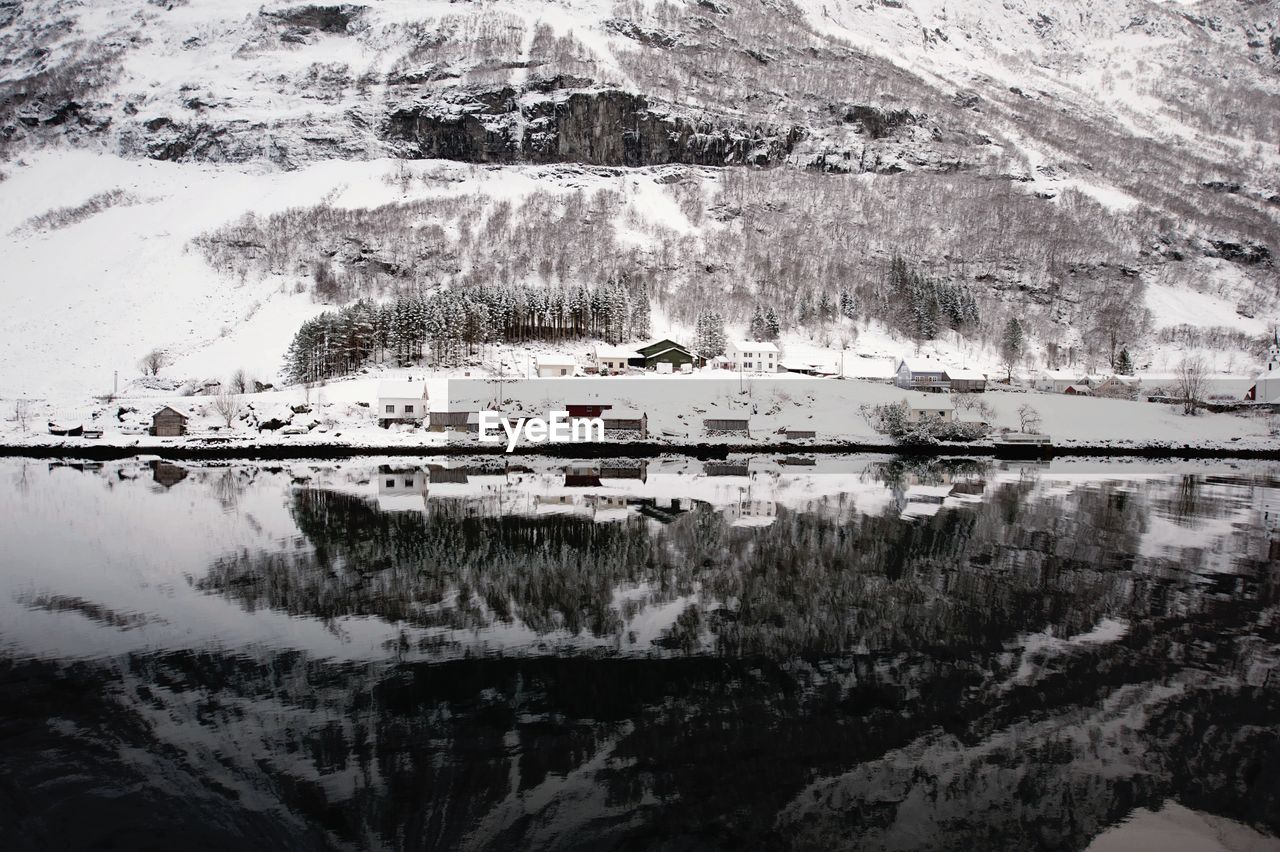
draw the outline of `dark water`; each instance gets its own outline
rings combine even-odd
[[[8,849],[987,849],[1184,848],[1275,848],[1280,807],[1280,471],[1264,464],[1171,465],[1080,461],[1010,468],[963,460],[916,464],[872,457],[829,458],[805,467],[758,456],[715,465],[686,460],[581,464],[440,461],[199,467],[137,462],[90,467],[0,462],[0,847]],[[1169,824],[1189,846],[1167,845]]]

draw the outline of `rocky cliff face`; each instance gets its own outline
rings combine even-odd
[[[403,106],[388,113],[383,135],[400,153],[415,157],[452,159],[473,162],[572,162],[608,166],[648,166],[678,163],[696,165],[768,165],[782,162],[806,133],[802,127],[750,126],[721,117],[696,120],[658,107],[643,95],[618,90],[576,91],[529,102],[517,99],[510,87],[493,92],[478,93],[466,111],[450,113],[439,105]]]

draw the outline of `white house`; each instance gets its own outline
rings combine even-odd
[[[929,417],[935,417],[948,421],[955,420],[955,407],[947,396],[939,395],[934,398],[926,399],[908,399],[908,419],[912,422],[918,422]]]
[[[394,422],[421,423],[429,417],[428,392],[425,382],[385,381],[378,385],[377,417],[381,426],[386,426]]]
[[[895,383],[898,387],[933,392],[943,392],[950,389],[947,365],[931,359],[913,357],[900,359],[896,372]]]
[[[1273,340],[1269,348],[1268,361],[1263,372],[1258,375],[1254,384],[1251,398],[1257,402],[1266,403],[1273,403],[1280,402],[1280,329],[1273,333]]]
[[[536,361],[538,377],[543,378],[563,377],[574,375],[577,365],[576,359],[570,355],[558,353],[538,355]]]
[[[593,357],[594,367],[600,375],[609,375],[625,371],[629,367],[629,359],[637,359],[641,357],[638,352],[622,347],[603,344],[598,344],[593,351]]]
[[[1088,384],[1087,377],[1083,371],[1070,370],[1044,369],[1036,373],[1033,379],[1033,385],[1035,389],[1047,392],[1064,393],[1068,387],[1086,385]]]
[[[427,470],[420,468],[396,468],[389,466],[381,466],[378,475],[378,506],[381,511],[424,511],[429,477]]]
[[[739,341],[731,341],[728,345],[726,354],[729,368],[736,371],[759,373],[775,373],[779,371],[779,348],[771,342]]]

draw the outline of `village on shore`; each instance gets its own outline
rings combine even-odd
[[[130,446],[303,444],[376,448],[471,443],[481,450],[481,418],[509,426],[564,410],[571,419],[600,418],[606,443],[643,441],[676,446],[716,442],[758,446],[848,443],[890,447],[900,444],[1070,446],[1235,448],[1252,452],[1280,448],[1280,338],[1273,339],[1265,369],[1258,376],[1092,375],[1074,369],[1044,369],[1022,376],[956,366],[933,357],[906,355],[891,360],[839,353],[836,360],[804,350],[797,358],[775,342],[730,340],[723,355],[707,360],[677,340],[665,338],[632,347],[599,343],[583,353],[531,351],[499,357],[488,369],[377,368],[317,386],[228,388],[221,383],[178,397],[160,387],[150,394],[100,398],[70,415],[48,408],[48,430],[34,421],[41,412],[27,410],[25,424],[12,421],[5,442],[12,445],[77,445],[93,442]]]

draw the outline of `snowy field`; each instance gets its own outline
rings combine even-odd
[[[297,388],[242,395],[239,415],[228,429],[208,396],[124,396],[110,403],[96,402],[32,408],[26,433],[12,420],[0,421],[0,440],[8,444],[82,446],[106,444],[139,447],[178,446],[211,438],[233,445],[296,445],[366,447],[430,447],[453,443],[475,443],[476,438],[430,432],[404,424],[381,429],[376,420],[378,385],[388,380],[425,382],[433,410],[471,410],[491,408],[510,414],[543,417],[570,404],[604,404],[646,413],[650,440],[679,446],[706,442],[767,445],[784,440],[783,429],[814,431],[818,442],[848,442],[892,446],[892,439],[876,433],[864,413],[866,407],[905,400],[936,402],[940,396],[903,390],[883,381],[807,377],[791,374],[751,377],[710,369],[683,376],[649,375],[482,381],[472,378],[466,385],[489,387],[482,399],[468,389],[469,404],[459,408],[457,384],[422,370],[386,370],[305,390]],[[1042,417],[1042,428],[1059,446],[1134,447],[1205,447],[1280,450],[1276,415],[1246,413],[1183,415],[1180,406],[1026,391],[993,390],[981,395],[963,395],[990,406],[992,431],[1020,428],[1019,408],[1029,403]],[[167,404],[191,418],[187,438],[153,438],[143,433],[151,414]],[[57,438],[44,433],[46,421],[103,429],[102,439]],[[708,434],[704,419],[746,419],[750,434]],[[978,419],[962,402],[959,419]],[[305,434],[286,434],[280,426],[303,427]]]

